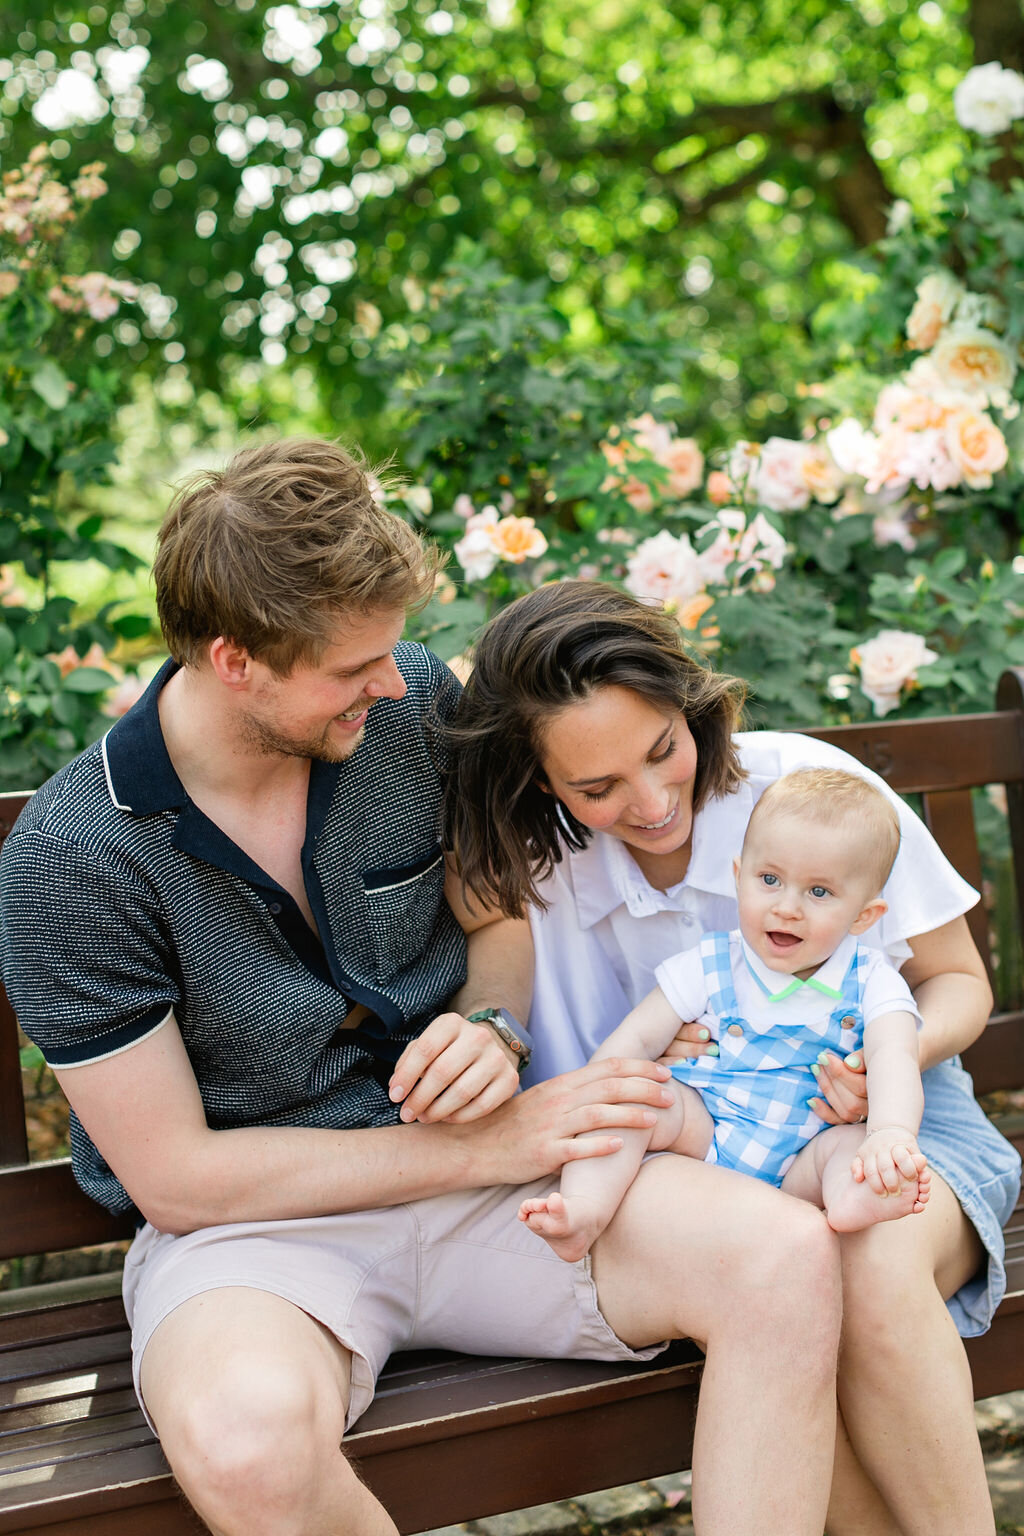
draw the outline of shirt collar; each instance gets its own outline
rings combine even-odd
[[[160,724],[158,702],[160,691],[179,666],[169,659],[160,669],[141,698],[105,735],[101,744],[108,791],[115,807],[140,817],[187,804],[187,795],[167,752]]]
[[[856,945],[856,939],[851,935],[846,935],[832,955],[820,966],[813,976],[805,980],[770,970],[749,947],[745,939],[741,938],[742,952],[748,968],[754,980],[772,1002],[779,1002],[807,988],[838,1001],[842,998],[842,985]]]

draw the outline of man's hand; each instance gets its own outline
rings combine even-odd
[[[666,1068],[649,1060],[610,1058],[590,1062],[586,1066],[535,1085],[505,1102],[485,1119],[464,1128],[452,1127],[452,1134],[462,1138],[466,1156],[482,1184],[522,1184],[556,1172],[568,1161],[606,1155],[621,1149],[625,1129],[650,1129],[657,1121],[655,1110],[671,1106],[676,1097]]]
[[[407,1046],[396,1064],[389,1085],[390,1100],[401,1103],[400,1118],[404,1121],[465,1123],[488,1114],[515,1093],[518,1085],[518,1070],[513,1052],[486,1023],[472,1023],[456,1013],[446,1013],[434,1019],[418,1038]]]

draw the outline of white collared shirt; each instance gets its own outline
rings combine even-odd
[[[663,893],[651,887],[623,843],[599,832],[582,852],[566,854],[541,889],[548,910],[530,909],[536,956],[534,999],[529,1024],[535,1047],[524,1082],[535,1082],[585,1064],[601,1041],[654,985],[655,968],[668,956],[695,946],[707,929],[734,930],[738,920],[731,860],[739,854],[750,812],[764,790],[781,775],[799,768],[829,766],[857,773],[878,787],[896,805],[901,821],[901,848],[883,893],[889,909],[861,940],[884,951],[897,967],[912,953],[906,940],[939,927],[972,908],[979,896],[952,868],[918,817],[879,777],[839,749],[796,733],[746,732],[735,738],[747,777],[733,794],[710,801],[695,817],[691,861],[683,882]]]
[[[739,1016],[748,1021],[752,1034],[769,1034],[776,1028],[792,1031],[818,1024],[831,1014],[842,997],[842,985],[859,941],[847,934],[836,949],[811,977],[805,980],[769,969],[735,930],[730,934],[731,971]],[[921,1024],[919,1011],[906,983],[882,951],[872,947],[860,979],[862,988],[861,1009],[864,1025],[892,1012],[908,1012]],[[708,1012],[707,982],[699,952],[695,947],[668,958],[657,968],[656,981],[681,1020],[696,1019]],[[706,1015],[713,1038],[718,1038],[718,1020]]]

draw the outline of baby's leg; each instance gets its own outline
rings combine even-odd
[[[571,1162],[563,1167],[560,1190],[547,1197],[522,1201],[518,1217],[547,1241],[558,1256],[571,1263],[584,1256],[611,1219],[648,1151],[671,1150],[703,1158],[713,1136],[713,1124],[698,1092],[678,1083],[675,1104],[657,1112],[657,1123],[648,1131],[622,1130],[623,1147],[611,1155]]]
[[[825,1210],[829,1225],[838,1232],[858,1231],[875,1223],[922,1212],[930,1192],[930,1172],[924,1163],[915,1179],[903,1182],[898,1192],[884,1196],[875,1193],[866,1182],[855,1182],[851,1170],[851,1162],[864,1140],[863,1126],[848,1125],[829,1128],[815,1136],[801,1151],[783,1179],[782,1189]]]

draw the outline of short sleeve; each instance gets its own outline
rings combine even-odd
[[[868,1024],[887,1013],[906,1012],[915,1018],[920,1029],[922,1021],[918,1006],[904,978],[884,956],[875,950],[871,957],[871,967],[863,983],[862,1008],[864,1023]]]
[[[127,863],[34,830],[9,836],[0,861],[0,969],[19,1022],[53,1068],[62,1069],[94,1062],[126,1050],[160,1028],[180,1001],[156,896]]]
[[[656,968],[655,977],[658,986],[681,1021],[688,1022],[698,1019],[705,1013],[708,1005],[707,988],[699,946],[672,956]]]

